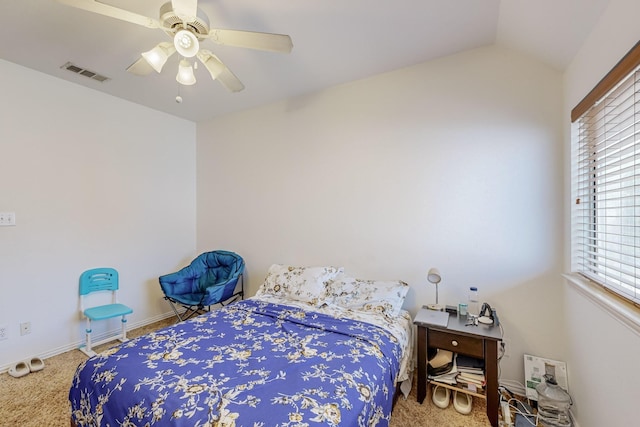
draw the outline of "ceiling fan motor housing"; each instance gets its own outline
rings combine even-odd
[[[160,11],[160,21],[165,32],[172,37],[180,30],[184,29],[183,20],[173,11],[172,4],[170,1],[161,6]],[[186,29],[190,31],[201,40],[208,34],[210,29],[208,17],[198,7],[196,19],[186,22]]]

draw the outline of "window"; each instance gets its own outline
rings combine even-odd
[[[613,69],[572,111],[573,163],[572,168],[573,204],[572,215],[572,270],[581,274],[636,304],[640,304],[640,42]]]

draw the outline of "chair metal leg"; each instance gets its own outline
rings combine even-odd
[[[95,351],[92,350],[92,341],[91,337],[92,331],[91,325],[91,321],[87,316],[86,323],[87,325],[85,331],[85,344],[79,348],[81,351],[89,357],[96,355]]]
[[[92,336],[91,319],[87,317],[86,320],[87,325],[85,331],[86,335],[85,344],[79,347],[79,350],[85,354],[90,357],[95,356],[97,353],[93,350],[92,345],[99,345],[115,340],[119,340],[120,342],[124,342],[128,341],[126,327],[127,320],[125,314],[121,318],[121,331],[120,335],[113,336],[113,335],[107,337],[103,339],[96,342],[92,341]]]
[[[193,306],[189,307],[185,307],[186,309],[184,313],[183,314],[183,320],[186,320],[198,315],[203,314],[209,311],[210,310],[210,306],[207,308],[201,305],[198,305],[198,306],[194,308]]]
[[[85,346],[87,353],[92,353],[91,336],[92,331],[91,326],[91,321],[88,317],[87,319],[86,336],[86,346]]]
[[[125,315],[123,315],[121,319],[122,331],[122,336],[120,339],[121,342],[125,342],[128,341],[127,336],[126,326],[127,320]]]
[[[201,314],[207,311],[203,306],[188,306],[181,304],[169,297],[164,297],[164,299],[168,301],[171,307],[179,321],[184,321],[196,315]],[[177,306],[179,304],[186,309],[181,314]]]
[[[176,307],[175,303],[173,302],[171,298],[165,296],[164,299],[168,301],[171,307],[179,321],[181,321],[183,320],[179,312]]]

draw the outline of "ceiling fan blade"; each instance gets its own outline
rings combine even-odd
[[[127,71],[135,75],[141,76],[145,76],[151,74],[154,70],[152,66],[142,57],[141,57],[129,66],[126,70]]]
[[[241,81],[227,68],[225,66],[225,70],[218,76],[216,80],[218,80],[225,88],[231,92],[238,92],[242,91],[245,87]]]
[[[211,29],[207,37],[216,43],[222,45],[247,48],[282,53],[287,53],[291,52],[293,46],[291,38],[287,35],[236,30],[215,29]]]
[[[238,92],[243,90],[244,86],[240,80],[230,71],[228,67],[221,62],[218,57],[206,50],[200,50],[197,56],[210,73],[212,78],[219,81],[225,88],[231,92]]]
[[[149,28],[161,28],[161,24],[158,20],[115,7],[110,5],[104,4],[96,0],[57,0],[59,3],[106,16],[143,26]]]
[[[181,19],[185,22],[190,22],[196,19],[197,13],[197,0],[171,0],[173,10],[176,14]]]

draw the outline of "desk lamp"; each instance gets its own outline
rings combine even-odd
[[[435,285],[436,289],[436,300],[435,304],[427,304],[427,308],[431,310],[443,311],[443,306],[439,305],[438,296],[438,285],[441,281],[441,276],[439,270],[435,268],[431,268],[428,272],[427,278],[429,282]]]

